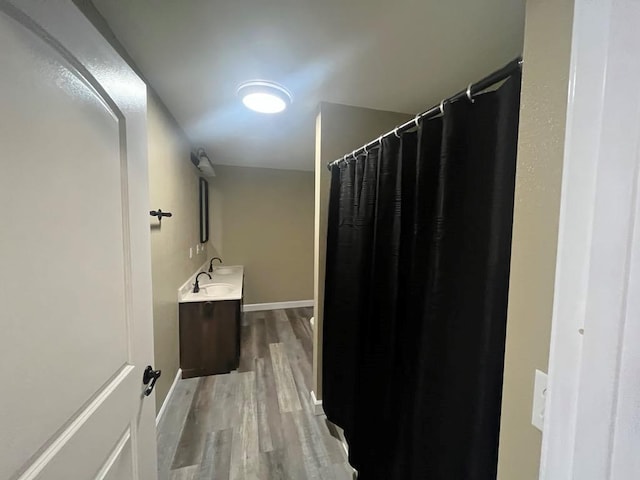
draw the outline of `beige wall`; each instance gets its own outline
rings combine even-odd
[[[561,180],[568,87],[568,80],[573,9],[573,0],[529,0],[527,4],[524,53],[524,66],[513,237],[505,367],[498,478],[502,480],[533,480],[538,478],[541,435],[531,424],[534,373],[536,369],[547,372],[554,286]]]
[[[147,118],[149,169],[150,208],[173,212],[173,217],[164,219],[160,229],[156,219],[150,217],[152,265],[155,368],[161,369],[163,373],[156,386],[156,410],[162,406],[179,366],[177,300],[177,290],[207,258],[207,252],[195,253],[195,247],[199,240],[198,199],[198,172],[189,161],[190,147],[185,134],[153,91],[148,87],[148,113]],[[118,41],[101,15],[89,0],[73,0],[76,4],[109,42],[142,78],[139,70],[126,51]],[[189,247],[194,247],[194,257],[189,259]],[[210,245],[209,252],[216,252]]]
[[[315,308],[313,388],[318,399],[322,399],[322,333],[323,317],[327,213],[330,182],[330,173],[326,167],[328,163],[354,150],[412,118],[413,115],[322,102],[316,123],[316,161],[315,184],[315,233],[314,256],[314,298]]]
[[[179,344],[177,290],[208,258],[205,250],[196,255],[196,246],[199,242],[199,211],[198,172],[189,160],[190,147],[185,138],[168,117],[155,99],[150,97],[148,103],[148,138],[150,207],[154,209],[160,208],[173,213],[173,217],[163,219],[160,229],[157,219],[150,217],[151,237],[155,367],[162,370],[163,374],[156,386],[156,406],[159,410],[179,367]],[[189,258],[189,248],[193,248],[193,258]]]
[[[245,304],[308,300],[313,299],[313,248],[314,172],[239,167],[215,166],[216,178],[210,179],[211,237],[226,265],[241,264],[245,266]]]

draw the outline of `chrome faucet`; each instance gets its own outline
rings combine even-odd
[[[208,276],[210,280],[212,279],[211,275],[209,273],[205,272],[200,272],[196,277],[193,290],[193,293],[198,293],[200,290],[199,283],[199,279],[200,275],[204,274]]]
[[[210,264],[209,267],[208,272],[213,272],[213,261],[215,260],[219,260],[220,264],[224,263],[220,257],[214,257],[210,260]]]

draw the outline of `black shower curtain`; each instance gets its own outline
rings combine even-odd
[[[380,148],[333,166],[328,223],[323,354],[323,406],[329,419],[343,428],[350,447],[349,457],[361,480],[487,480],[496,478],[513,207],[520,90],[519,71],[494,91],[444,105],[443,116],[423,121],[417,131],[385,138]]]

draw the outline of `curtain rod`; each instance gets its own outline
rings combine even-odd
[[[420,120],[433,118],[443,113],[443,109],[444,103],[450,103],[465,98],[473,102],[473,95],[483,91],[495,84],[508,78],[516,71],[522,67],[523,61],[520,56],[498,70],[477,82],[469,85],[465,90],[459,92],[448,98],[443,100],[440,104],[431,108],[426,111],[419,114],[413,119],[397,127],[393,130],[387,133],[346,155],[326,165],[330,171],[332,166],[352,156],[355,158],[360,152],[364,152],[382,143],[382,139],[392,135],[396,136],[418,126]]]

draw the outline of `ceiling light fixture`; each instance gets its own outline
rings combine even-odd
[[[240,85],[237,92],[246,107],[257,112],[271,114],[279,113],[285,110],[292,102],[292,95],[286,88],[273,82],[261,80],[255,80],[244,83]]]

